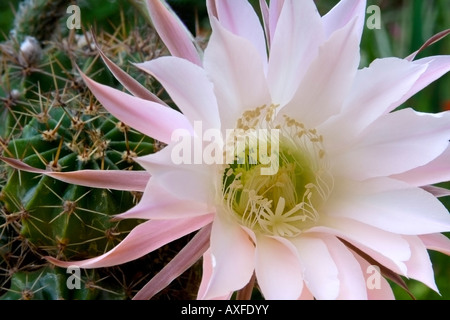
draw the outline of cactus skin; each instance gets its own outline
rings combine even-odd
[[[153,141],[149,138],[132,131],[125,125],[117,121],[100,106],[76,75],[76,66],[88,73],[97,73],[104,68],[97,55],[88,34],[84,33],[48,43],[40,55],[33,54],[32,68],[25,72],[28,61],[19,61],[23,50],[19,50],[13,60],[17,64],[21,81],[10,81],[13,90],[20,92],[19,98],[10,94],[1,112],[7,124],[2,131],[2,152],[6,156],[19,158],[36,167],[48,166],[53,170],[114,169],[137,170],[138,166],[133,161],[133,157],[153,152]],[[22,229],[19,233],[36,246],[59,258],[84,258],[100,254],[114,246],[137,222],[110,222],[111,216],[122,212],[135,204],[135,197],[130,193],[92,189],[65,184],[47,177],[37,178],[33,175],[11,171],[8,175],[8,183],[3,187],[1,199],[7,212],[20,216]],[[113,86],[112,78],[106,71],[96,78]],[[14,78],[13,67],[4,77]]]
[[[112,85],[112,78],[108,72],[101,72],[104,68],[88,33],[70,34],[55,41],[40,42],[49,33],[40,28],[43,23],[55,30],[68,5],[67,1],[26,0],[20,6],[15,22],[13,35],[24,43],[26,37],[35,36],[37,42],[36,50],[44,50],[37,55],[31,48],[33,59],[27,59],[24,48],[32,47],[33,42],[27,46],[21,45],[19,49],[9,43],[3,50],[9,53],[2,58],[14,66],[4,70],[3,78],[8,79],[0,115],[7,125],[2,126],[0,150],[6,156],[19,158],[31,165],[41,167],[49,166],[53,170],[116,169],[139,170],[132,157],[153,152],[153,140],[130,130],[107,113],[94,99],[77,76],[76,66],[89,74],[97,73],[96,80]],[[0,199],[9,215],[20,215],[21,234],[37,247],[45,248],[47,252],[63,258],[80,258],[97,255],[112,247],[136,222],[123,221],[119,223],[110,221],[112,215],[120,213],[135,204],[136,196],[126,192],[108,191],[69,185],[45,177],[37,178],[33,175],[3,169],[2,173],[9,179],[2,189]],[[122,50],[121,61],[136,60],[129,50]],[[105,32],[104,40],[111,39]],[[68,33],[66,29],[58,34]],[[121,39],[113,38],[121,44]],[[148,49],[153,52],[154,46]]]
[[[59,21],[66,13],[66,9],[69,3],[63,0],[25,0],[20,3],[14,19],[14,26],[10,33],[10,39],[0,45],[0,53],[2,65],[6,70],[0,70],[2,77],[0,84],[0,99],[3,100],[5,107],[0,109],[0,120],[2,124],[0,131],[0,137],[8,137],[12,129],[21,130],[20,124],[23,124],[26,118],[19,120],[16,116],[17,112],[24,112],[22,106],[16,104],[19,97],[27,93],[28,89],[27,87],[30,83],[35,84],[34,79],[29,77],[34,73],[44,72],[39,67],[41,57],[43,42],[49,40],[58,28]],[[41,83],[48,83],[48,78],[45,82],[41,77]],[[15,113],[11,109],[16,108]]]
[[[67,7],[67,1],[26,1],[21,6],[15,21],[13,38],[0,44],[0,120],[0,155],[19,158],[31,165],[43,168],[49,166],[54,170],[109,169],[139,170],[132,158],[153,152],[154,141],[131,130],[107,113],[96,101],[77,76],[76,66],[105,84],[114,85],[111,75],[105,71],[88,33],[60,32],[57,40],[42,42],[50,34],[37,27],[42,23],[39,11],[30,11],[31,5],[40,6]],[[137,202],[139,195],[125,192],[87,188],[13,170],[0,163],[0,295],[2,299],[32,298],[37,299],[128,299],[135,291],[133,282],[137,267],[129,274],[124,271],[127,267],[86,271],[81,289],[68,292],[64,282],[69,275],[45,262],[41,256],[50,255],[63,259],[82,259],[99,255],[112,248],[139,222],[134,220],[112,221],[112,216],[125,211]],[[127,45],[122,47],[126,49],[118,57],[123,63],[136,59]],[[39,287],[48,286],[29,296],[17,295],[34,282],[36,291]],[[125,41],[102,32],[99,41]],[[154,258],[144,257],[145,265],[149,267]],[[151,272],[139,265],[145,277]],[[30,22],[25,13],[37,15]],[[55,11],[48,9],[49,16],[56,18]],[[59,24],[57,19],[51,22],[52,29]],[[36,41],[28,39],[30,35],[35,36]],[[144,79],[141,73],[136,79]],[[148,46],[152,52],[155,46]]]
[[[17,108],[13,105],[8,111],[7,115],[11,125],[2,138],[2,153],[6,156],[19,158],[31,165],[43,168],[47,166],[53,170],[110,169],[134,170],[139,169],[132,159],[136,156],[153,152],[154,142],[147,137],[132,131],[125,125],[119,122],[102,109],[87,90],[70,77],[61,89],[42,93],[39,87],[38,96]],[[7,169],[3,171],[5,178],[0,197],[4,214],[3,226],[9,225],[8,220],[14,219],[20,227],[3,229],[4,257],[23,245],[16,238],[27,242],[31,251],[38,255],[50,255],[63,259],[82,259],[99,255],[110,249],[120,241],[138,222],[133,220],[111,221],[111,216],[125,211],[137,202],[139,195],[126,192],[91,189],[75,185],[69,185],[53,179]],[[19,271],[30,269],[22,260],[1,267],[8,270],[3,281],[5,287],[23,282],[20,274],[16,277],[17,271],[33,277],[32,271]],[[108,295],[94,294],[92,290],[77,292],[79,298],[89,299],[112,298]],[[111,290],[118,297],[125,297],[126,291],[123,286],[118,286],[117,281],[109,279]],[[67,298],[68,296],[53,292],[42,295],[37,294],[36,298]],[[40,279],[57,279],[45,270]],[[93,272],[93,278],[100,278],[97,270]],[[13,290],[12,286],[4,297],[8,298]],[[74,69],[71,60],[66,60],[70,65],[70,70]],[[84,59],[89,63],[86,67],[91,66],[92,59]],[[55,281],[48,283],[50,287],[59,283]],[[57,59],[52,55],[46,55],[51,59]],[[14,118],[22,120],[14,123]],[[44,284],[39,279],[38,284]]]
[[[111,216],[125,211],[134,204],[133,195],[127,192],[101,190],[66,184],[47,177],[37,177],[33,174],[21,173],[14,171],[3,189],[3,201],[7,211],[22,216],[22,226],[21,234],[36,246],[43,247],[52,255],[69,259],[80,259],[98,255],[115,245],[136,223],[131,221],[111,222]],[[95,150],[96,140],[89,146],[88,137],[84,137],[82,133],[75,131],[75,135],[84,143],[74,151],[67,146],[73,144],[74,138],[63,126],[65,121],[60,122],[52,119],[42,124],[33,119],[24,129],[22,138],[10,142],[8,151],[21,158],[30,165],[42,167],[42,160],[51,168],[68,170],[99,169],[103,166],[112,169],[137,166],[122,160],[123,156],[135,152],[151,152],[153,143],[147,142],[129,142],[128,146],[137,149],[128,151],[126,141],[112,141],[108,144],[115,150],[102,150],[103,156],[96,160],[84,160]],[[105,117],[106,128],[110,129],[104,136],[125,140],[117,127],[107,128],[115,123],[111,117]],[[57,131],[60,138],[55,141],[44,141],[43,137],[45,130],[53,130],[61,122]],[[65,113],[51,112],[61,119],[66,117]],[[107,140],[101,140],[106,145]],[[55,160],[59,156],[57,165]]]
[[[98,275],[91,271],[90,274],[80,273],[80,287],[71,289],[68,287],[67,282],[71,281],[71,274],[60,268],[55,268],[51,266],[47,266],[38,270],[25,272],[21,271],[14,274],[11,280],[11,286],[5,294],[0,299],[1,300],[101,300],[121,300],[125,299],[125,292],[115,292],[108,286],[102,287],[102,281],[98,279]]]
[[[33,36],[39,41],[48,40],[53,33],[57,29],[56,27],[60,20],[66,12],[66,9],[70,2],[66,0],[25,0],[20,5],[14,21],[14,28],[12,31],[13,35],[19,43],[25,40],[25,36]]]
[[[67,290],[65,282],[70,275],[65,270],[49,265],[42,257],[46,255],[73,260],[97,256],[112,248],[140,221],[132,220],[112,221],[111,216],[125,211],[139,201],[140,194],[134,193],[94,189],[67,184],[50,178],[13,170],[0,161],[0,299],[129,299],[153,276],[166,265],[189,239],[189,235],[141,258],[117,267],[82,270],[82,289]],[[66,171],[89,169],[140,170],[132,158],[157,151],[161,146],[159,142],[133,131],[106,112],[86,88],[78,75],[76,66],[93,79],[106,85],[118,87],[117,82],[105,68],[88,32],[62,30],[54,33],[59,37],[49,41],[39,41],[41,52],[33,61],[19,60],[21,42],[11,40],[0,44],[0,133],[0,155],[17,158],[35,167]],[[114,32],[100,31],[96,33],[98,42],[107,56],[153,92],[160,92],[160,86],[129,63],[150,60],[166,52],[153,29],[146,26],[145,19],[128,20],[121,19]],[[199,263],[158,295],[154,299],[195,299],[201,274]],[[163,99],[168,97],[161,90]],[[26,33],[37,35],[31,31]]]

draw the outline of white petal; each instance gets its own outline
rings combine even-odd
[[[362,180],[374,177],[385,176],[401,173],[426,164],[435,159],[447,149],[450,136],[450,113],[429,114],[416,112],[411,109],[402,109],[402,110],[387,114],[371,125],[357,143],[353,145],[351,149],[335,157],[335,171],[352,179]]]
[[[362,270],[367,270],[363,274],[365,275],[365,279],[367,284],[367,294],[369,300],[395,300],[395,297],[391,287],[388,281],[384,278],[376,267],[371,265],[365,260],[355,253],[355,257],[360,264]]]
[[[352,181],[338,187],[328,211],[328,216],[347,218],[359,221],[389,232],[408,235],[413,235],[450,231],[450,215],[447,210],[438,199],[421,188],[413,187],[403,182],[397,180],[386,178],[379,178],[360,182]]]
[[[321,18],[313,1],[286,0],[284,3],[273,40],[271,44],[268,77],[268,81],[273,101],[278,104],[284,105],[291,100],[308,68],[311,63],[318,53],[319,46],[324,40]]]
[[[255,268],[257,280],[265,299],[272,300],[270,299],[286,300],[297,299],[301,294],[303,287],[303,281],[302,272],[299,259],[297,253],[292,251],[296,248],[291,248],[273,238],[265,236],[260,236],[257,238],[256,253],[256,264]]]
[[[430,288],[435,291],[439,293],[439,291],[436,285],[434,277],[434,273],[431,261],[428,253],[425,246],[418,236],[405,236],[404,238],[408,241],[411,249],[411,259],[406,262],[407,269],[407,275],[408,277],[419,281],[425,284]]]
[[[350,219],[323,217],[322,224],[327,227],[319,227],[311,229],[311,231],[318,231],[330,233],[349,242],[371,256],[380,263],[397,273],[406,274],[406,267],[404,262],[410,258],[411,254],[408,243],[399,235],[382,230],[376,228]]]
[[[208,47],[205,51],[204,64],[205,69],[213,83],[218,105],[223,130],[235,128],[237,120],[245,110],[252,109],[271,103],[269,92],[265,78],[263,63],[258,53],[251,43],[245,39],[235,35],[224,29],[213,17],[212,22],[213,32]]]
[[[210,208],[206,203],[200,203],[187,199],[182,199],[178,198],[169,190],[165,190],[161,185],[156,178],[152,178],[149,182],[139,203],[124,213],[114,216],[119,219],[127,219],[131,218],[136,219],[152,219],[157,220],[186,218],[214,212],[214,209]]]
[[[348,24],[355,17],[357,17],[357,32],[361,37],[365,24],[365,20],[366,0],[341,0],[336,6],[325,15],[322,18],[327,38],[336,31]]]
[[[210,203],[214,195],[214,185],[215,181],[212,174],[214,167],[201,163],[197,164],[191,163],[179,163],[174,162],[174,150],[175,144],[170,144],[162,150],[156,153],[137,158],[137,162],[148,171],[161,187],[170,192],[176,197],[182,200],[189,200],[201,203]]]
[[[306,285],[315,298],[321,300],[326,300],[335,299],[338,297],[340,288],[340,282],[338,276],[338,270],[334,261],[330,254],[326,245],[321,239],[306,236],[302,236],[292,240],[293,243],[297,248],[301,263],[304,269],[304,280]]]
[[[447,56],[434,56],[421,59],[417,60],[412,63],[419,65],[427,66],[426,71],[422,74],[418,80],[410,90],[403,96],[401,100],[397,101],[392,107],[392,109],[400,105],[406,101],[415,94],[445,74],[450,71],[450,56],[446,55]]]
[[[200,300],[201,298],[202,300],[205,295],[212,276],[213,268],[213,260],[210,249],[208,249],[203,256],[202,277],[202,279],[199,287],[197,299]],[[232,292],[220,297],[210,298],[213,300],[229,300],[232,294]]]
[[[211,249],[213,269],[211,279],[205,294],[204,299],[209,299],[224,296],[231,292],[243,288],[250,280],[255,268],[255,247],[244,230],[237,224],[229,221],[217,214],[213,223],[213,227],[211,235]]]
[[[437,251],[450,256],[450,240],[446,235],[442,234],[438,233],[440,234],[433,234],[423,235],[419,236],[423,242],[427,249]]]
[[[397,175],[391,176],[396,179],[404,181],[412,185],[417,186],[424,186],[438,183],[448,181],[450,180],[450,145],[443,153],[432,161],[424,165],[405,172]]]
[[[359,37],[356,31],[356,25],[355,20],[342,29],[334,33],[319,49],[319,54],[310,66],[293,98],[280,112],[282,114],[303,122],[308,127],[313,128],[341,110],[344,100],[348,95],[354,79],[359,63]]]
[[[338,276],[340,284],[340,289],[338,299],[343,300],[366,300],[367,298],[366,284],[364,276],[360,266],[354,256],[346,246],[334,236],[320,235],[321,238],[325,243],[332,258],[335,263],[338,270]]]
[[[417,65],[405,60],[394,58],[376,59],[368,68],[360,69],[357,73],[352,88],[344,104],[343,112],[326,123],[320,130],[321,134],[325,137],[324,142],[328,153],[339,149],[345,147],[356,139],[360,133],[381,116],[392,110],[390,107],[407,93],[425,70],[427,66]]]
[[[229,31],[238,36],[244,38],[250,42],[258,52],[262,60],[263,61],[267,61],[267,52],[264,32],[259,19],[251,4],[247,1],[223,0],[215,0],[215,7],[217,14],[216,18],[217,18],[222,26]]]
[[[162,57],[140,64],[136,64],[139,68],[147,72],[156,78],[168,92],[174,102],[193,125],[195,121],[202,121],[207,128],[220,128],[220,122],[217,104],[214,94],[213,84],[209,81],[204,70],[198,66],[186,60],[174,57]]]

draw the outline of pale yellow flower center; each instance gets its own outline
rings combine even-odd
[[[292,237],[299,235],[302,231],[316,225],[320,218],[319,209],[328,198],[333,188],[333,178],[330,172],[326,154],[323,145],[323,137],[318,134],[316,130],[307,128],[301,123],[288,117],[283,117],[282,124],[274,121],[277,106],[267,107],[262,107],[244,113],[237,123],[237,134],[227,144],[234,144],[240,134],[256,137],[253,141],[258,141],[258,147],[248,145],[235,155],[234,162],[227,165],[223,173],[221,197],[225,207],[225,211],[242,225],[251,229],[255,232],[273,236]],[[260,129],[268,131],[268,135],[257,135]],[[263,173],[268,171],[268,165],[273,167],[272,174]],[[277,163],[268,163],[267,158],[276,159]],[[268,151],[260,154],[261,146],[266,144],[263,149]],[[273,147],[276,142],[277,148]]]

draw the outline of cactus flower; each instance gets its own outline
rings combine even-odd
[[[146,95],[139,84],[108,62],[110,69],[133,95],[102,85],[84,76],[85,83],[109,112],[131,127],[168,145],[160,151],[137,159],[146,172],[78,172],[72,173],[40,171],[15,160],[3,159],[19,169],[47,174],[66,181],[100,187],[145,191],[139,204],[118,217],[148,219],[133,230],[121,243],[104,255],[84,261],[64,262],[48,258],[59,266],[78,265],[84,268],[111,266],[132,260],[193,231],[200,230],[194,238],[165,269],[145,286],[135,298],[149,298],[203,256],[203,276],[198,295],[201,299],[227,298],[248,285],[254,278],[265,299],[387,299],[395,297],[385,277],[370,286],[371,269],[392,277],[401,276],[416,279],[438,292],[427,248],[450,254],[450,241],[441,233],[450,231],[450,215],[438,198],[450,194],[447,190],[432,185],[450,180],[450,113],[427,114],[408,108],[398,109],[406,100],[450,70],[450,56],[435,56],[417,60],[392,57],[374,60],[368,67],[360,69],[360,42],[365,21],[366,1],[342,0],[326,15],[320,16],[313,1],[281,0],[261,1],[262,25],[252,6],[247,1],[207,0],[212,33],[204,53],[195,46],[188,32],[160,0],[147,0],[149,11],[156,28],[172,54],[136,65],[161,83],[181,112],[167,107],[155,97]],[[264,144],[269,151],[264,155],[246,147],[225,162],[227,148],[241,134],[266,133],[257,137],[259,151]],[[192,141],[192,162],[186,161],[191,150],[181,149],[181,141]]]

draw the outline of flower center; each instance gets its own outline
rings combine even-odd
[[[291,237],[296,236],[306,229],[313,227],[319,220],[319,208],[328,198],[333,188],[333,180],[323,146],[323,139],[316,130],[307,128],[301,123],[288,117],[284,117],[281,122],[274,119],[277,106],[273,105],[269,107],[264,106],[244,113],[237,123],[237,129],[232,137],[228,137],[227,144],[235,145],[235,156],[232,163],[228,164],[224,171],[222,179],[222,198],[227,212],[237,219],[240,224],[253,230],[254,232],[272,236]],[[247,141],[244,146],[236,146],[236,141]],[[268,170],[268,159],[272,159],[270,166],[272,170]]]

